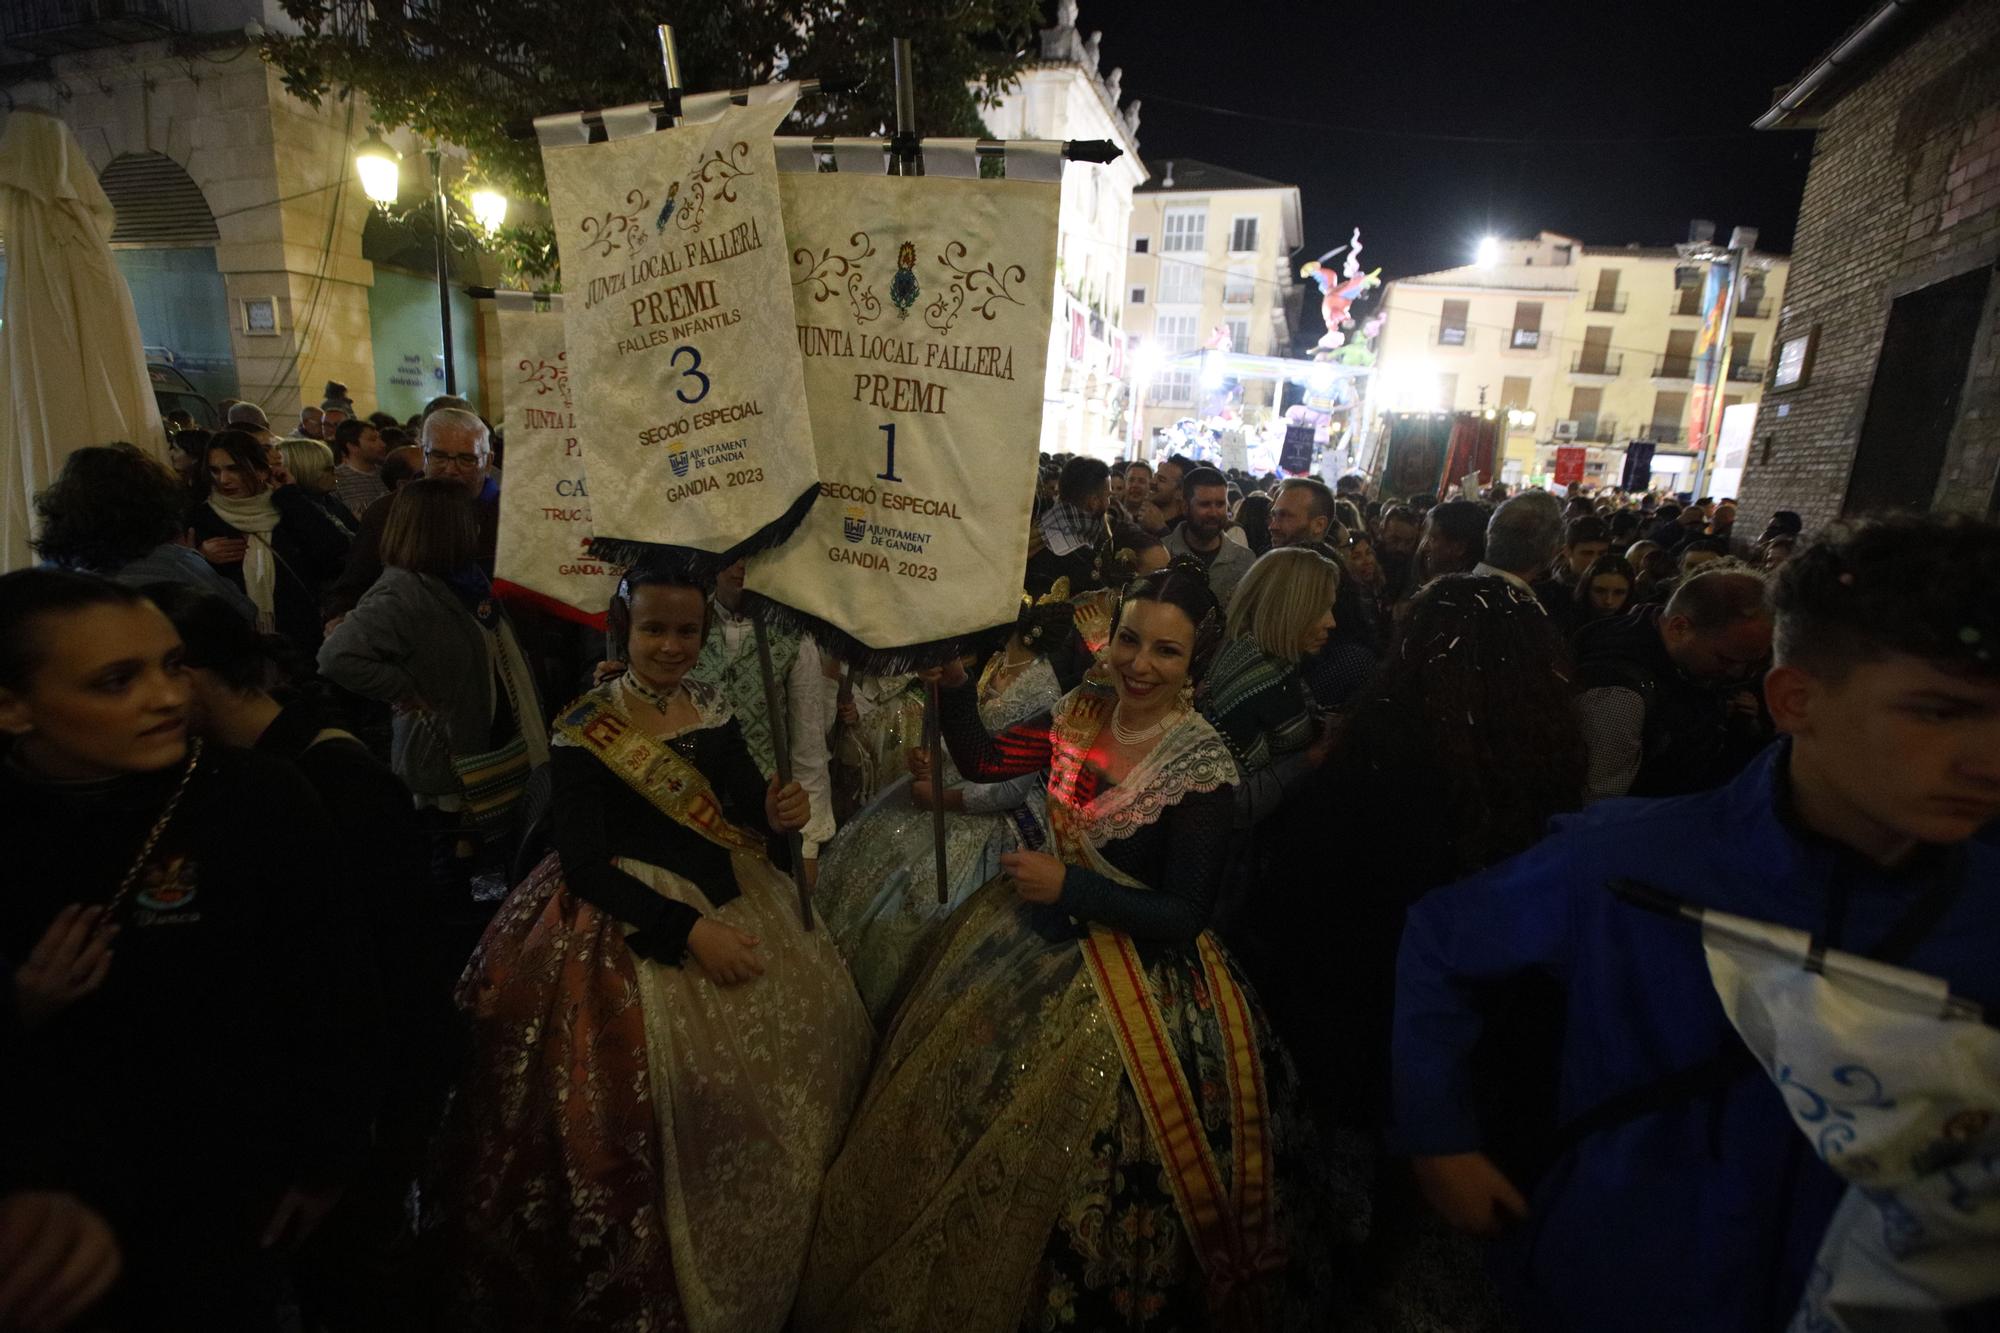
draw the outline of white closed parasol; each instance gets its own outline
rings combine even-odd
[[[7,248],[8,267],[0,345],[0,465],[4,465],[4,507],[0,509],[0,567],[15,569],[34,563],[29,544],[33,495],[48,486],[71,451],[84,446],[126,440],[165,462],[159,414],[144,362],[141,337],[130,291],[108,248],[115,213],[73,133],[61,121],[43,112],[20,108],[8,116],[0,136],[0,234]]]

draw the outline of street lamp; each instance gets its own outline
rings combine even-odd
[[[498,231],[504,223],[508,208],[508,201],[506,195],[489,185],[483,184],[472,189],[469,195],[470,208],[476,221],[489,236]]]
[[[371,129],[368,137],[356,152],[355,160],[365,194],[376,205],[385,210],[397,201],[400,181],[400,154],[380,138],[379,133]]]
[[[456,395],[457,389],[450,302],[449,229],[454,223],[467,230],[451,213],[443,179],[441,147],[434,144],[425,150],[432,174],[430,206],[433,216],[434,252],[445,393]],[[374,129],[356,151],[355,161],[366,195],[385,217],[396,217],[393,208],[399,196],[400,156]],[[486,183],[470,192],[470,211],[485,237],[490,237],[504,222],[508,206],[506,196]]]

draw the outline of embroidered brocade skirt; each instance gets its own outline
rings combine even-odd
[[[445,1326],[481,1330],[615,1330],[619,1333],[776,1333],[786,1325],[823,1182],[866,1075],[873,1031],[826,931],[802,932],[792,885],[760,857],[733,857],[741,896],[716,910],[691,883],[659,868],[627,861],[620,866],[661,892],[758,936],[766,975],[737,987],[718,987],[691,960],[676,968],[638,958],[623,944],[624,927],[565,889],[553,854],[514,891],[492,922],[460,985],[458,1002],[471,1023],[472,1047],[467,1074],[455,1097],[440,1155],[435,1205],[425,1205],[447,1283]]]
[[[899,1010],[844,1148],[828,1175],[795,1325],[819,1333],[1011,1333],[1015,1330],[1173,1329],[1185,1333],[1213,1327],[1206,1286],[1102,1003],[1066,919],[1020,903],[1008,882],[999,879],[979,890],[950,921]],[[1279,1231],[1289,1262],[1256,1285],[1257,1330],[1323,1330],[1334,1327],[1334,1250],[1358,1240],[1366,1225],[1365,1163],[1331,1163],[1300,1105],[1292,1067],[1253,1009],[1252,1023],[1266,1072]],[[1149,962],[1146,977],[1224,1173],[1232,1170],[1230,1108],[1220,1022],[1195,958],[1175,952]]]
[[[843,828],[822,854],[812,901],[846,960],[871,1018],[884,1025],[945,921],[975,890],[999,873],[999,855],[1019,848],[1019,836],[1009,814],[945,813],[947,900],[941,904],[937,892],[931,811],[912,804],[907,774],[881,791],[872,803]],[[1042,823],[1039,794],[1029,805],[1038,823]]]

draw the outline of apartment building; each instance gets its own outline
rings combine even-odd
[[[1235,352],[1264,356],[1289,356],[1297,305],[1293,256],[1304,241],[1299,187],[1204,162],[1178,158],[1153,163],[1151,179],[1134,191],[1123,305],[1125,327],[1142,353],[1148,379],[1141,423],[1145,437],[1194,411],[1199,388],[1193,366],[1173,363],[1173,357],[1208,346],[1222,332]],[[1275,383],[1246,384],[1243,411],[1269,411],[1277,407]]]
[[[1385,318],[1379,350],[1378,411],[1491,410],[1507,418],[1503,479],[1523,485],[1552,474],[1556,448],[1570,444],[1586,448],[1586,482],[1614,479],[1622,468],[1625,443],[1641,439],[1655,442],[1658,473],[1692,475],[1702,424],[1693,419],[1705,270],[1685,262],[1676,247],[1596,246],[1546,230],[1531,240],[1498,240],[1476,264],[1388,282],[1382,307]],[[1784,257],[1759,255],[1745,273],[1733,322],[1724,406],[1760,400],[1788,267]]]

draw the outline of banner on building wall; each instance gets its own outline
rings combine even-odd
[[[1054,301],[1060,144],[1009,145],[1005,180],[941,176],[933,143],[926,143],[924,177],[891,177],[864,171],[812,173],[809,153],[781,177],[799,349],[803,357],[823,499],[787,543],[750,561],[747,587],[811,629],[836,654],[867,669],[888,670],[943,659],[971,636],[1015,617],[1025,564]],[[789,168],[796,150],[779,154]]]
[[[590,445],[596,493],[593,509],[599,554],[630,560],[649,546],[669,546],[714,564],[783,539],[818,496],[810,427],[794,330],[772,134],[794,104],[796,85],[777,85],[751,92],[749,106],[735,107],[725,98],[689,99],[681,127],[658,129],[650,107],[602,112],[605,140],[596,143],[579,113],[537,119],[567,299],[564,319],[578,428]]]
[[[495,294],[501,348],[506,482],[501,491],[495,589],[505,599],[532,603],[555,614],[602,628],[618,571],[592,552],[592,513],[585,480],[583,450],[573,411],[560,295],[540,306],[530,293],[502,292]]]
[[[1553,470],[1553,480],[1556,485],[1563,486],[1582,483],[1585,471],[1587,458],[1586,448],[1581,446],[1560,446],[1556,448]]]

